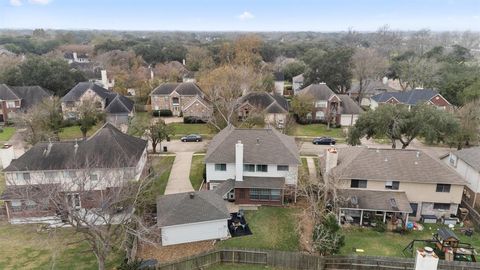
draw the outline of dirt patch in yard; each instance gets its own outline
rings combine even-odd
[[[175,261],[184,258],[192,256],[209,251],[214,249],[214,241],[201,241],[199,242],[181,244],[163,247],[158,247],[145,243],[140,244],[137,253],[137,257],[144,259],[155,259],[159,261],[157,262],[163,263]]]
[[[306,209],[307,209],[306,202],[302,200],[297,201],[295,208],[296,207],[302,210],[298,212],[297,217],[298,222],[297,225],[297,229],[299,233],[300,239],[299,238],[300,249],[307,252],[312,253],[314,252],[312,245],[314,222],[313,218],[309,214]]]

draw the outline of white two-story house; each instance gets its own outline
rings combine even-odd
[[[241,129],[229,126],[214,137],[205,156],[206,170],[206,176],[209,189],[218,189],[222,196],[234,201],[238,204],[259,204],[279,205],[283,204],[284,199],[293,196],[297,184],[299,159],[298,149],[293,137],[282,134],[273,128],[259,129]]]
[[[45,142],[38,143],[4,169],[6,188],[0,197],[5,204],[8,220],[12,223],[31,223],[44,222],[51,223],[58,222],[59,218],[60,206],[49,201],[49,197],[59,194],[71,203],[71,207],[77,209],[94,209],[99,207],[107,194],[128,181],[137,181],[146,173],[147,151],[147,141],[123,133],[112,125],[107,123],[88,139],[79,141]]]
[[[464,199],[469,205],[473,207],[478,205],[480,201],[480,147],[473,147],[471,148],[463,149],[451,153],[442,158],[442,160],[455,170],[466,182],[466,185],[464,191]]]

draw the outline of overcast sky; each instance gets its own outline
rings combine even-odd
[[[42,28],[65,29],[103,29],[126,30],[209,30],[232,31],[236,30],[249,31],[333,31],[346,30],[350,27],[358,31],[374,31],[380,26],[387,24],[393,29],[404,30],[415,30],[426,28],[433,30],[465,30],[480,31],[480,0],[241,0],[115,0],[0,0],[0,28]]]

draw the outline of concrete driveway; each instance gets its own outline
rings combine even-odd
[[[166,188],[165,194],[172,194],[186,192],[194,191],[189,178],[190,171],[193,153],[194,152],[177,152],[171,171]]]
[[[166,141],[162,142],[161,146],[161,150],[159,146],[157,146],[157,150],[159,153],[163,152],[163,147],[167,145],[167,148],[168,152],[172,152],[176,153],[181,152],[193,152],[206,151],[206,148],[210,140],[205,140],[201,142],[182,142],[179,140],[172,140],[169,142]],[[149,143],[149,150],[151,150],[151,143]]]

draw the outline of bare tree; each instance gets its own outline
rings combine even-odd
[[[92,129],[94,125],[103,120],[105,116],[101,110],[103,106],[101,102],[91,99],[84,99],[78,107],[78,122],[80,125],[80,129],[82,133],[84,139],[86,139],[88,131]]]
[[[99,270],[105,270],[108,257],[115,251],[125,248],[128,256],[130,252],[126,243],[128,236],[133,236],[142,241],[155,245],[159,243],[160,237],[150,224],[146,223],[142,215],[141,209],[143,193],[148,186],[151,178],[147,176],[138,177],[135,168],[125,168],[122,158],[115,159],[115,153],[111,153],[112,163],[110,168],[106,170],[104,162],[97,156],[83,156],[70,165],[71,169],[47,174],[40,172],[32,172],[28,180],[18,181],[17,179],[7,178],[7,189],[14,190],[20,198],[24,199],[29,207],[58,217],[59,223],[54,225],[69,225],[82,236],[81,241],[86,242],[89,250],[96,256]],[[50,143],[45,150],[48,155]],[[77,143],[74,147],[78,147]]]
[[[366,89],[371,81],[378,80],[383,76],[387,68],[388,60],[383,56],[378,53],[375,49],[371,48],[357,48],[352,58],[353,66],[353,76],[359,81],[358,102],[360,103],[362,99],[364,90]]]

